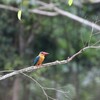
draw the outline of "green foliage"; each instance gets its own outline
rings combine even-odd
[[[28,13],[28,9],[33,8],[31,9],[38,7],[38,6],[34,0],[30,1],[24,0],[2,0],[3,5],[4,4],[15,5],[19,7],[23,12],[23,17],[21,21],[21,14],[22,16],[20,9],[18,13],[9,11],[5,10],[0,10],[0,69],[4,70],[8,70],[18,69],[29,66],[33,64],[33,59],[37,56],[40,51],[46,51],[50,53],[46,58],[44,62],[44,63],[53,61],[58,60],[62,60],[66,59],[77,52],[82,48],[85,46],[94,44],[95,43],[99,40],[100,40],[100,35],[93,31],[92,37],[91,34],[91,29],[76,22],[66,17],[60,15],[53,17],[49,17],[36,14],[32,14]],[[66,100],[75,99],[77,100],[76,97],[80,95],[80,99],[79,100],[89,100],[92,94],[94,94],[94,97],[100,97],[98,96],[100,92],[95,92],[100,88],[99,84],[95,83],[95,82],[99,81],[97,77],[94,78],[93,84],[89,80],[88,87],[83,86],[83,82],[86,77],[87,77],[89,72],[92,72],[92,69],[95,68],[99,69],[100,63],[100,50],[89,49],[82,53],[82,54],[78,56],[71,62],[66,65],[58,65],[53,67],[40,69],[35,71],[30,74],[29,72],[29,75],[35,78],[42,86],[47,87],[51,87],[63,90],[64,91],[68,92],[68,94],[67,95],[66,93],[67,99],[64,94],[59,93],[55,92],[57,91],[52,91],[46,90],[46,91],[50,96],[55,98],[58,94],[60,95],[60,100]],[[46,99],[41,89],[35,82],[31,81],[25,77],[25,79],[21,73],[21,80],[22,78],[21,86],[22,90],[21,91],[21,100],[44,100]],[[70,7],[66,5],[65,1],[57,0],[52,0],[53,3],[56,3],[59,8],[63,9],[80,16],[87,16],[87,20],[88,19],[95,21],[97,16],[96,14],[98,12],[97,10],[95,14],[95,8],[94,10],[89,16],[89,11],[90,7],[86,6],[81,9],[80,9],[75,6],[71,6],[73,2],[73,0],[69,0],[69,3]],[[0,97],[6,97],[3,95],[9,93],[8,91],[10,90],[12,91],[11,86],[10,88],[9,83],[13,86],[13,81],[9,82],[7,80],[5,84],[5,81],[2,86],[0,82]],[[20,24],[16,16],[18,14],[18,15],[21,22]],[[7,92],[5,93],[5,85],[6,83]],[[0,75],[6,74],[4,73],[0,73]],[[0,98],[0,100],[4,100],[4,98]],[[26,95],[28,99],[24,98]],[[12,80],[16,78],[11,78],[11,80]],[[77,93],[78,90],[81,93]],[[97,100],[95,98],[91,100]],[[6,96],[9,97],[9,94]],[[47,2],[49,1],[43,0]],[[98,18],[100,17],[98,14]],[[98,45],[100,44],[99,42]]]

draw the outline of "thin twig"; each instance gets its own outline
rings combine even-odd
[[[68,93],[69,93],[69,91],[67,92],[54,88],[43,87],[45,88],[43,89],[50,90],[57,91],[65,94]]]
[[[100,32],[97,32],[93,34],[94,35],[92,36],[97,35],[99,34],[100,36]]]
[[[93,35],[93,25],[92,28],[89,39],[88,44],[89,46]]]
[[[100,40],[99,40],[93,44],[92,45],[94,46],[98,44],[99,42],[100,44]]]
[[[22,72],[23,75],[29,78],[37,84],[38,84],[38,85],[42,90],[47,99],[48,100],[48,96],[46,92],[40,83],[38,82],[33,78],[26,74]]]
[[[8,72],[12,72],[17,70],[1,70],[0,73]]]
[[[59,92],[63,94],[64,94],[65,97],[70,98],[65,94],[67,93],[69,93],[61,90],[59,90],[55,88],[50,88],[42,86],[40,83],[30,76],[24,73],[22,73],[23,75],[27,77],[33,81],[37,84],[38,84],[38,85],[42,90],[47,99],[48,100],[48,98],[52,99],[53,100],[58,100],[48,95],[45,90],[51,90]]]

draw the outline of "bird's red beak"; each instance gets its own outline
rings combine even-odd
[[[43,53],[45,56],[49,54],[50,53],[44,52]]]

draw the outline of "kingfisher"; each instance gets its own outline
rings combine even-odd
[[[45,58],[45,55],[46,57],[49,53],[43,51],[41,52],[40,52],[38,56],[34,59],[34,66],[38,66],[42,64]]]

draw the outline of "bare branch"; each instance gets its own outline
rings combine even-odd
[[[22,72],[23,75],[29,78],[37,84],[38,84],[38,85],[42,90],[47,99],[48,100],[48,96],[46,92],[40,83],[35,80],[35,79],[28,75]]]
[[[29,11],[30,13],[34,13],[43,15],[50,16],[55,16],[59,14],[56,12],[45,11],[37,9],[30,9]]]
[[[93,28],[94,29],[99,30],[100,32],[100,26],[94,23],[80,17],[76,15],[72,14],[69,12],[65,11],[61,9],[60,9],[53,4],[48,4],[40,1],[36,2],[41,5],[42,5],[42,9],[44,5],[44,9],[46,10],[47,8],[50,9],[55,10],[53,11],[47,11],[41,10],[41,7],[35,8],[36,9],[31,9],[27,10],[31,13],[34,13],[42,15],[51,16],[56,16],[60,14],[61,15],[66,16],[74,20],[86,25]],[[14,7],[1,4],[0,3],[0,8],[9,10],[13,11],[17,11],[16,12],[20,9]]]
[[[53,12],[45,11],[37,9],[31,9],[27,10],[31,13],[34,13],[42,15],[51,16],[55,16],[59,14],[57,12]],[[15,7],[5,5],[1,4],[0,3],[0,8],[13,11],[17,12],[19,9]]]
[[[81,23],[96,29],[97,30],[99,30],[100,32],[100,26],[94,23],[84,19],[80,17],[70,13],[66,11],[60,9],[56,7],[54,7],[54,10],[60,14],[64,16],[66,16]]]
[[[67,91],[58,90],[60,89],[52,88],[44,87],[44,89],[49,90],[55,91],[66,94],[67,93],[69,93],[69,91],[65,92]]]
[[[0,3],[0,8],[3,9],[9,10],[17,12],[19,9],[14,7],[1,4]]]
[[[52,3],[48,4],[44,2],[37,0],[36,2],[41,5],[50,9],[51,8],[59,14],[65,16],[66,16],[74,20],[86,25],[91,27],[95,29],[100,31],[100,26],[94,23],[84,19],[76,15],[72,14],[69,12],[63,10],[57,7],[56,6],[56,5]]]
[[[24,72],[30,72],[35,71],[35,70],[40,68],[54,66],[55,65],[59,65],[66,64],[72,60],[74,59],[72,58],[74,58],[78,55],[80,54],[87,49],[91,49],[89,48],[93,49],[91,48],[96,49],[100,49],[100,46],[88,46],[82,49],[78,52],[72,56],[70,57],[68,57],[68,59],[60,61],[56,61],[44,64],[38,67],[36,66],[32,66],[22,69],[9,73],[0,77],[0,80],[2,80],[10,77]]]
[[[46,90],[50,90],[62,93],[62,95],[63,93],[65,97],[69,98],[67,94],[70,92],[68,90],[68,92],[54,88],[50,88],[42,86],[39,82],[32,77],[24,73],[22,73],[23,75],[30,79],[38,85],[42,90],[47,99],[48,100],[48,98],[52,99],[53,100],[58,100],[54,98],[53,98],[46,93]]]

